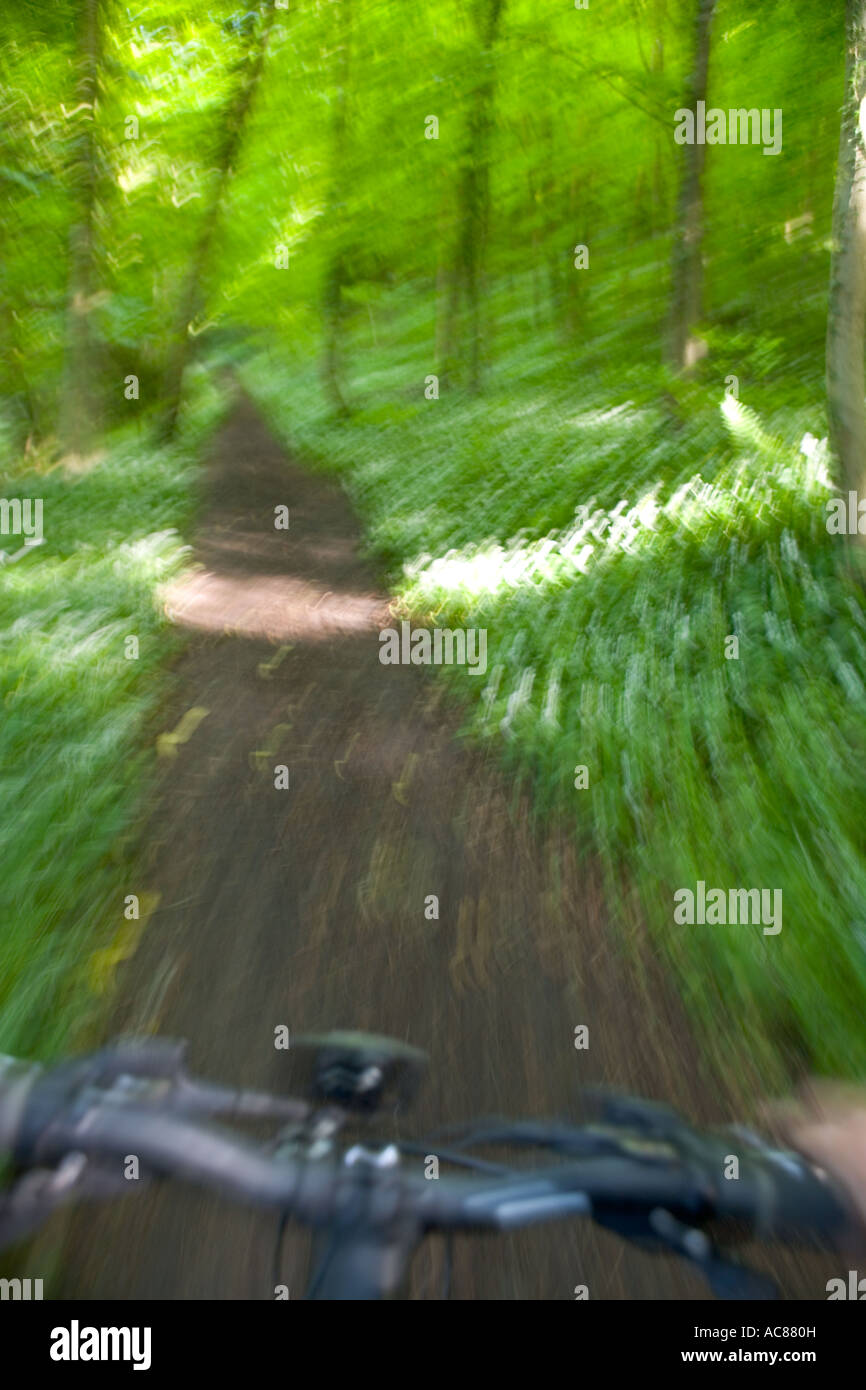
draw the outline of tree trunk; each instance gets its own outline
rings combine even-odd
[[[449,315],[451,326],[447,336],[450,341],[464,346],[466,336],[458,332],[461,299],[465,300],[468,319],[468,365],[469,389],[474,393],[480,392],[482,381],[482,307],[486,244],[488,235],[490,194],[489,147],[495,79],[492,52],[506,0],[476,0],[475,14],[480,44],[478,77],[469,100],[465,145],[459,188],[459,227],[456,250],[454,282]]]
[[[201,306],[203,281],[219,219],[224,195],[240,147],[245,125],[262,73],[268,40],[275,16],[275,10],[271,9],[241,61],[239,82],[223,118],[222,126],[224,134],[216,159],[217,172],[211,202],[204,217],[179,300],[178,312],[170,342],[162,394],[162,413],[158,430],[159,438],[164,442],[172,438],[176,429],[182,395],[183,379],[189,353],[189,328]]]
[[[566,216],[566,224],[569,230],[569,244],[567,249],[564,313],[564,327],[567,340],[573,338],[578,332],[582,315],[584,283],[581,277],[584,273],[575,266],[575,247],[586,244],[582,241],[583,224],[580,220],[577,175],[573,172],[568,185]]]
[[[651,213],[649,227],[650,233],[654,235],[660,225],[664,225],[666,208],[666,195],[663,163],[664,159],[661,135],[657,125],[654,130],[654,153],[652,177]],[[661,84],[664,76],[664,36],[661,30],[661,12],[657,8],[656,13],[657,29],[653,39],[652,56],[649,68],[650,75]]]
[[[66,452],[82,455],[92,446],[96,406],[95,378],[98,374],[91,321],[95,275],[94,271],[96,203],[98,180],[98,153],[95,130],[96,104],[98,99],[101,38],[100,27],[100,0],[80,0],[78,49],[76,63],[79,74],[75,96],[76,113],[74,117],[79,129],[73,148],[71,179],[75,210],[69,236],[69,262],[65,338],[65,355],[59,426],[61,445]]]
[[[344,313],[342,293],[347,281],[346,258],[346,220],[344,207],[347,179],[347,95],[350,76],[352,12],[350,0],[335,0],[339,7],[339,26],[340,36],[337,89],[332,128],[331,177],[325,224],[329,250],[325,271],[323,291],[324,348],[322,363],[322,380],[335,412],[339,417],[346,418],[350,412],[341,384],[343,372],[342,332]]]
[[[688,372],[697,358],[700,346],[692,331],[701,318],[703,283],[702,251],[704,226],[702,185],[705,160],[705,145],[696,140],[682,146],[683,159],[672,262],[672,290],[668,353],[670,364],[678,372]],[[711,29],[716,0],[697,0],[694,15],[694,49],[693,66],[684,106],[696,112],[698,101],[706,101]]]
[[[441,379],[452,354],[452,346],[449,340],[449,334],[453,326],[450,310],[450,297],[455,271],[451,260],[448,234],[451,223],[451,186],[447,175],[443,173],[440,197],[437,237],[438,253],[436,275],[436,299],[435,354],[436,370]]]
[[[838,459],[845,489],[866,492],[866,408],[864,402],[864,324],[866,320],[866,123],[866,0],[848,0],[846,22],[846,99],[843,107],[834,206],[833,239],[826,348],[826,383],[831,444]]]
[[[18,395],[22,401],[27,421],[26,427],[22,433],[22,439],[29,441],[38,433],[39,421],[36,400],[23,366],[25,357],[20,348],[15,311],[10,303],[0,305],[0,320],[5,328],[2,337],[7,350],[5,355],[8,366],[10,382],[18,382]]]

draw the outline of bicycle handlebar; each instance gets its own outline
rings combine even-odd
[[[0,1060],[0,1151],[10,1152],[19,1171],[54,1170],[77,1154],[97,1173],[114,1173],[113,1194],[125,1159],[135,1154],[144,1175],[169,1176],[204,1186],[234,1201],[271,1209],[313,1227],[355,1231],[347,1264],[357,1264],[366,1239],[381,1251],[393,1241],[412,1246],[428,1231],[507,1230],[581,1213],[642,1244],[654,1244],[710,1264],[714,1254],[703,1229],[715,1222],[732,1222],[746,1234],[801,1244],[835,1242],[851,1228],[850,1207],[823,1174],[797,1154],[771,1149],[755,1137],[702,1135],[671,1114],[636,1102],[608,1127],[528,1124],[514,1129],[517,1141],[578,1152],[579,1157],[536,1169],[509,1169],[494,1175],[428,1177],[401,1165],[398,1146],[373,1154],[360,1147],[318,1158],[268,1150],[202,1119],[201,1115],[265,1116],[303,1122],[314,1113],[310,1105],[250,1092],[232,1091],[177,1075],[177,1053],[155,1039],[156,1065],[146,1046],[133,1056],[113,1050],[47,1071],[6,1059]],[[508,1125],[493,1133],[496,1142],[508,1142]]]

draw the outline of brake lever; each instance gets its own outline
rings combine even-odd
[[[179,1080],[183,1074],[188,1048],[187,1041],[152,1036],[140,1037],[121,1036],[96,1053],[82,1059],[80,1064],[89,1070],[94,1085],[110,1083],[125,1075],[156,1080]]]
[[[54,1213],[70,1202],[91,1199],[101,1200],[129,1194],[129,1180],[119,1171],[112,1172],[94,1163],[81,1153],[71,1151],[53,1168],[37,1168],[28,1170],[0,1194],[0,1251],[35,1234]],[[148,1174],[137,1174],[136,1190],[151,1183]]]
[[[121,1037],[93,1058],[85,1079],[91,1087],[106,1091],[105,1100],[134,1096],[136,1100],[147,1099],[147,1083],[166,1082],[166,1089],[157,1097],[161,1106],[168,1105],[177,1112],[191,1116],[218,1116],[241,1120],[269,1119],[300,1123],[310,1116],[311,1107],[304,1102],[243,1088],[232,1088],[192,1079],[186,1071],[187,1041],[157,1037]]]
[[[778,1286],[773,1280],[742,1265],[723,1253],[704,1232],[679,1221],[668,1210],[656,1209],[649,1213],[649,1224],[657,1236],[667,1247],[696,1265],[706,1279],[713,1294],[721,1300],[776,1300],[779,1295]]]
[[[773,1280],[742,1265],[725,1254],[700,1227],[680,1220],[669,1210],[659,1207],[627,1214],[618,1211],[594,1209],[594,1220],[631,1243],[656,1253],[666,1250],[688,1260],[700,1270],[714,1295],[720,1299],[776,1300],[779,1296],[778,1286]],[[640,1157],[641,1144],[668,1146],[670,1152],[693,1170],[697,1192],[709,1158],[707,1139],[672,1108],[662,1103],[624,1096],[594,1088],[590,1093],[592,1099],[600,1104],[603,1120],[615,1132],[622,1129],[622,1150],[631,1157]]]

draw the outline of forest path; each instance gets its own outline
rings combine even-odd
[[[431,1067],[411,1118],[417,1134],[476,1114],[568,1115],[583,1081],[603,1081],[685,1104],[692,1114],[719,1117],[721,1081],[696,1073],[698,1049],[648,946],[626,959],[608,925],[597,877],[577,860],[571,833],[553,826],[540,838],[530,830],[526,807],[493,763],[455,739],[455,716],[442,707],[442,684],[422,669],[380,664],[378,633],[389,607],[359,549],[357,523],[336,484],[292,467],[251,403],[243,398],[214,441],[195,555],[204,567],[171,595],[170,612],[193,632],[176,668],[174,697],[161,727],[173,731],[192,707],[208,712],[165,763],[134,891],[160,895],[135,955],[121,967],[106,1033],[153,1031],[190,1040],[190,1069],[215,1079],[285,1092],[292,1088],[293,1053],[275,1050],[274,1029],[283,1023],[296,1033],[342,1027],[391,1034],[429,1051]],[[272,1298],[275,1221],[174,1184],[74,1218],[66,1249],[61,1296],[80,1298]],[[507,1237],[456,1241],[452,1285],[455,1298],[573,1299],[575,1285],[587,1284],[591,1298],[705,1297],[703,1282],[681,1262],[644,1256],[588,1223],[574,1220]],[[433,1240],[416,1259],[413,1296],[439,1297],[443,1244]],[[289,1231],[282,1274],[293,1298],[302,1296],[308,1253],[306,1236]],[[290,789],[275,790],[273,768],[280,762],[290,769]],[[290,530],[274,530],[274,507],[290,507]],[[589,1028],[589,1050],[575,1050],[574,1031],[582,1023]],[[440,920],[426,920],[425,897],[438,895]]]

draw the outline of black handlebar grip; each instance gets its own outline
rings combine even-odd
[[[740,1177],[722,1180],[717,1190],[717,1211],[720,1216],[745,1221],[757,1237],[819,1246],[835,1245],[849,1236],[858,1219],[848,1198],[830,1178],[795,1152],[768,1150],[756,1157],[751,1155],[745,1157]]]

